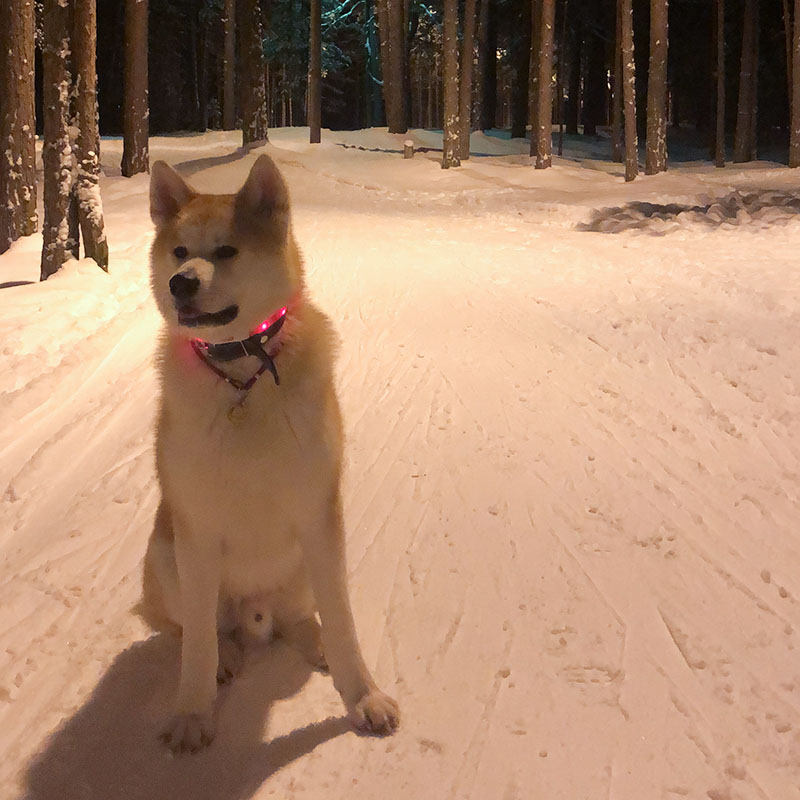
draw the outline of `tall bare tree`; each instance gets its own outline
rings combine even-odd
[[[476,0],[465,0],[461,60],[461,70],[459,86],[460,97],[459,104],[459,113],[461,129],[460,134],[460,159],[465,160],[469,159],[470,151],[470,136],[472,129],[472,100],[473,78],[473,65],[475,38],[476,12]]]
[[[265,76],[265,66],[263,46],[263,27],[261,7],[259,0],[237,0],[237,26],[240,34],[241,74],[240,86],[242,94],[241,101],[243,146],[267,141],[268,135]]]
[[[615,0],[616,9],[615,18],[615,34],[613,56],[612,101],[612,129],[611,133],[612,153],[612,161],[620,163],[624,161],[623,108],[623,79],[622,56],[622,17],[619,7],[619,0]]]
[[[531,72],[535,72],[535,52],[531,39],[531,17],[538,0],[520,0],[521,6],[519,10],[518,25],[520,33],[512,39],[513,45],[510,50],[511,82],[511,137],[524,139],[529,121],[529,113]]]
[[[632,0],[619,0],[621,47],[621,60],[623,83],[625,155],[625,181],[633,181],[638,174],[638,145],[636,121],[635,73],[632,4]]]
[[[224,32],[223,79],[223,130],[232,130],[236,127],[235,100],[235,60],[236,4],[236,0],[224,0],[223,24]]]
[[[138,173],[149,171],[149,149],[148,144],[149,126],[148,77],[148,0],[125,0],[125,57],[123,123],[123,152],[121,168],[122,176],[129,177]]]
[[[650,0],[650,47],[647,92],[647,127],[645,173],[651,175],[667,169],[667,149],[666,138],[667,116],[667,87],[668,27],[668,0]]]
[[[458,23],[458,0],[444,0],[443,33],[443,67],[444,119],[442,168],[447,168],[460,166],[459,149],[459,126]]]
[[[539,169],[551,167],[552,161],[552,115],[553,95],[552,84],[555,16],[555,0],[542,0],[540,7],[541,15],[538,30],[538,68],[536,116],[536,128],[531,131],[531,155],[535,155],[535,167]]]
[[[405,7],[404,0],[377,0],[376,4],[379,30],[384,99],[388,128],[390,133],[403,133],[407,132],[408,116],[406,87],[407,83],[407,62],[405,50]]]
[[[102,269],[108,269],[108,247],[104,230],[103,210],[99,187],[100,164],[99,157],[100,140],[98,126],[96,55],[96,9],[95,0],[73,0],[72,54],[75,86],[75,124],[78,132],[75,156],[77,168],[75,175],[75,190],[78,216],[86,256],[95,260]]]
[[[8,14],[0,27],[0,153],[3,157],[3,167],[0,171],[0,253],[4,252],[18,237],[32,234],[37,229],[35,154],[34,56],[35,12],[33,0],[11,0]]]
[[[321,42],[321,0],[310,0],[310,38],[309,45],[310,49],[309,62],[308,91],[308,122],[310,129],[310,143],[320,143],[321,139],[321,59],[322,55]]]
[[[715,148],[714,158],[716,167],[723,168],[725,164],[726,149],[725,144],[725,48],[724,29],[725,7],[724,0],[715,0],[716,56],[716,115]]]
[[[800,166],[800,0],[794,0],[794,13],[792,55],[792,91],[790,135],[789,166],[793,168]]]
[[[43,76],[44,140],[43,145],[44,205],[43,246],[41,265],[41,279],[44,280],[57,271],[73,252],[74,242],[70,236],[69,214],[72,185],[73,157],[69,133],[69,99],[71,82],[68,67],[70,48],[69,7],[58,0],[45,0],[43,11],[43,41],[42,60]]]
[[[756,156],[757,88],[758,60],[758,0],[745,0],[742,39],[742,47],[736,127],[734,135],[734,162],[744,162],[753,160]]]

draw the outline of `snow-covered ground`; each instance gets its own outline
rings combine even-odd
[[[574,138],[550,171],[534,171],[522,142],[474,135],[474,157],[460,169],[441,171],[436,152],[404,160],[396,151],[404,140],[379,130],[328,135],[319,147],[306,145],[307,130],[273,130],[268,148],[288,179],[313,294],[335,321],[343,339],[338,378],[348,434],[345,497],[351,589],[365,654],[380,681],[402,703],[402,728],[390,739],[361,738],[349,730],[332,684],[279,644],[252,655],[243,678],[221,694],[219,736],[209,751],[173,761],[154,738],[174,690],[178,664],[175,644],[149,634],[130,610],[139,595],[141,561],[156,502],[152,454],[152,418],[156,389],[151,356],[159,321],[148,293],[147,177],[119,178],[120,142],[103,141],[103,193],[111,254],[110,275],[79,261],[44,284],[8,284],[38,279],[40,236],[22,240],[0,259],[0,764],[0,796],[49,800],[311,798],[458,800],[789,800],[800,797],[800,221],[793,213],[798,174],[769,163],[720,170],[695,162],[625,185],[618,165],[598,160]],[[238,134],[154,138],[150,155],[168,160],[203,191],[236,190],[259,151],[238,152]],[[419,146],[436,146],[436,133],[411,133]]]

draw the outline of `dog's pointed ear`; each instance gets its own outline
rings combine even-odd
[[[278,168],[269,156],[261,154],[254,164],[244,185],[236,196],[236,207],[237,213],[265,221],[273,221],[283,228],[288,222],[289,199],[287,186]]]
[[[181,208],[196,196],[196,192],[189,186],[177,172],[164,161],[156,161],[151,168],[150,191],[150,212],[152,220],[157,228],[161,227],[177,215]]]

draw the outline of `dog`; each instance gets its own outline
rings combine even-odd
[[[161,394],[156,427],[156,471],[162,495],[145,556],[141,615],[155,630],[173,632],[181,637],[181,669],[174,714],[160,736],[173,752],[198,751],[211,743],[215,733],[214,708],[217,686],[241,669],[243,632],[276,633],[305,656],[313,667],[327,668],[355,726],[378,735],[392,734],[400,722],[397,702],[377,688],[360,652],[347,591],[341,489],[343,434],[333,372],[337,338],[329,320],[307,296],[302,258],[292,232],[288,188],[271,158],[260,155],[237,195],[199,194],[163,161],[152,164],[149,205],[156,232],[151,251],[151,287],[164,324],[158,355]]]

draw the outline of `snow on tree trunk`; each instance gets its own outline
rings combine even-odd
[[[792,59],[792,96],[790,130],[789,166],[793,168],[800,166],[800,0],[794,0],[794,17]]]
[[[102,269],[108,270],[108,247],[104,230],[103,210],[99,187],[100,174],[98,117],[96,85],[97,77],[95,60],[96,44],[96,9],[95,0],[73,0],[73,24],[72,31],[73,53],[73,67],[75,79],[75,122],[77,130],[75,191],[78,203],[78,216],[86,256],[95,260]]]
[[[645,171],[648,176],[667,169],[666,129],[667,99],[666,89],[668,46],[668,0],[650,0],[650,47],[647,92],[647,129]]]
[[[43,14],[44,41],[42,58],[43,76],[44,137],[43,150],[44,198],[43,248],[41,263],[41,279],[44,280],[56,272],[71,255],[74,245],[71,240],[69,215],[72,186],[73,157],[69,134],[70,77],[68,67],[70,53],[69,26],[69,8],[59,0],[45,0]]]
[[[122,175],[126,177],[149,171],[149,152],[148,147],[149,125],[148,84],[148,0],[125,0],[125,50],[123,128],[123,153],[121,167]]]
[[[223,130],[232,130],[236,127],[235,110],[235,27],[236,0],[225,0],[223,21],[224,29],[223,87]]]
[[[442,168],[447,168],[460,166],[459,151],[459,96],[458,73],[458,0],[444,0],[443,34],[444,100],[443,149]]]
[[[757,54],[758,0],[745,0],[742,39],[742,48],[736,128],[734,136],[734,162],[743,162],[754,160],[756,147],[755,136],[757,79],[758,59]]]
[[[311,0],[310,7],[310,48],[308,86],[308,123],[310,127],[310,143],[320,143],[321,139],[321,0]]]
[[[716,0],[715,4],[716,44],[716,112],[715,151],[715,165],[720,168],[724,167],[726,151],[725,144],[725,58],[724,21],[725,11],[724,0]]]
[[[2,161],[0,172],[0,253],[4,252],[16,238],[34,233],[37,227],[35,157],[34,55],[35,13],[33,0],[11,0],[9,11],[0,28],[0,157]]]
[[[638,174],[638,146],[636,122],[635,75],[632,5],[632,0],[620,0],[621,32],[621,52],[623,83],[625,144],[625,181],[633,181]]]
[[[242,75],[240,83],[242,90],[241,100],[243,145],[266,142],[268,137],[265,78],[265,68],[263,48],[262,17],[259,0],[237,0],[237,19],[240,36],[240,44]]]
[[[537,87],[538,97],[535,133],[532,129],[531,137],[536,139],[536,156],[535,165],[536,169],[550,168],[552,161],[552,98],[553,54],[555,11],[555,0],[541,0],[541,19],[539,27],[539,54]]]
[[[461,72],[459,88],[460,95],[459,102],[460,134],[460,158],[468,161],[470,152],[470,136],[472,128],[472,95],[476,13],[476,0],[465,0],[465,5],[461,59]]]

